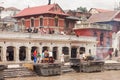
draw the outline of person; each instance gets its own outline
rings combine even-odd
[[[41,61],[41,54],[39,52],[37,55],[37,60],[39,64]]]
[[[62,53],[61,56],[61,62],[64,63],[64,53]]]
[[[108,54],[109,54],[109,58],[111,61],[112,57],[112,49],[109,49]]]
[[[49,57],[49,53],[48,50],[45,50],[44,53],[44,58],[48,58]]]
[[[49,61],[49,55],[48,50],[45,50],[44,52],[44,56],[42,62],[44,63],[48,63]]]
[[[33,55],[34,59],[34,63],[36,63],[37,59],[37,50],[34,50]]]
[[[54,63],[54,58],[53,57],[49,57],[49,63]]]

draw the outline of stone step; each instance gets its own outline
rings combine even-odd
[[[120,70],[120,63],[118,62],[119,63],[115,62],[117,63],[105,63],[104,68],[106,70]]]
[[[4,70],[4,72],[7,72],[10,71],[8,72],[13,71],[25,71],[29,69],[25,68],[21,68],[23,67],[19,68],[9,68]]]
[[[62,73],[73,72],[75,70],[71,69],[64,69],[66,70],[62,70],[61,69]]]
[[[72,72],[75,70],[73,69],[69,66],[62,66],[61,69],[62,74],[63,73]]]
[[[9,68],[4,70],[3,73],[4,77],[7,78],[20,77],[34,76],[37,76],[37,74],[31,70],[28,69],[23,67],[18,67],[20,68]]]

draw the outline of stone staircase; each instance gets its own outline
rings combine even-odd
[[[63,73],[74,72],[75,70],[74,69],[69,66],[71,65],[63,65],[61,68],[61,72]]]
[[[3,73],[4,78],[9,78],[22,77],[26,77],[30,76],[28,77],[33,76],[37,76],[37,74],[33,71],[21,66],[17,67],[12,67],[14,68],[11,67],[4,70]]]
[[[18,64],[19,65],[13,64],[12,65],[8,65],[7,69],[3,70],[3,74],[4,78],[9,78],[22,77],[27,77],[34,76],[38,76],[35,72],[25,67],[21,66]],[[63,65],[61,68],[61,72],[64,73],[72,72],[75,70],[71,68],[70,65]]]

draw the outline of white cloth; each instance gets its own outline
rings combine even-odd
[[[82,59],[86,58],[86,54],[84,53],[85,54],[80,54],[80,59]]]
[[[53,57],[53,53],[51,52],[49,52],[49,57]]]

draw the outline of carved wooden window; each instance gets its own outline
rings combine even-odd
[[[31,19],[31,27],[34,27],[34,19]]]
[[[43,18],[41,16],[40,21],[40,26],[43,26]]]

